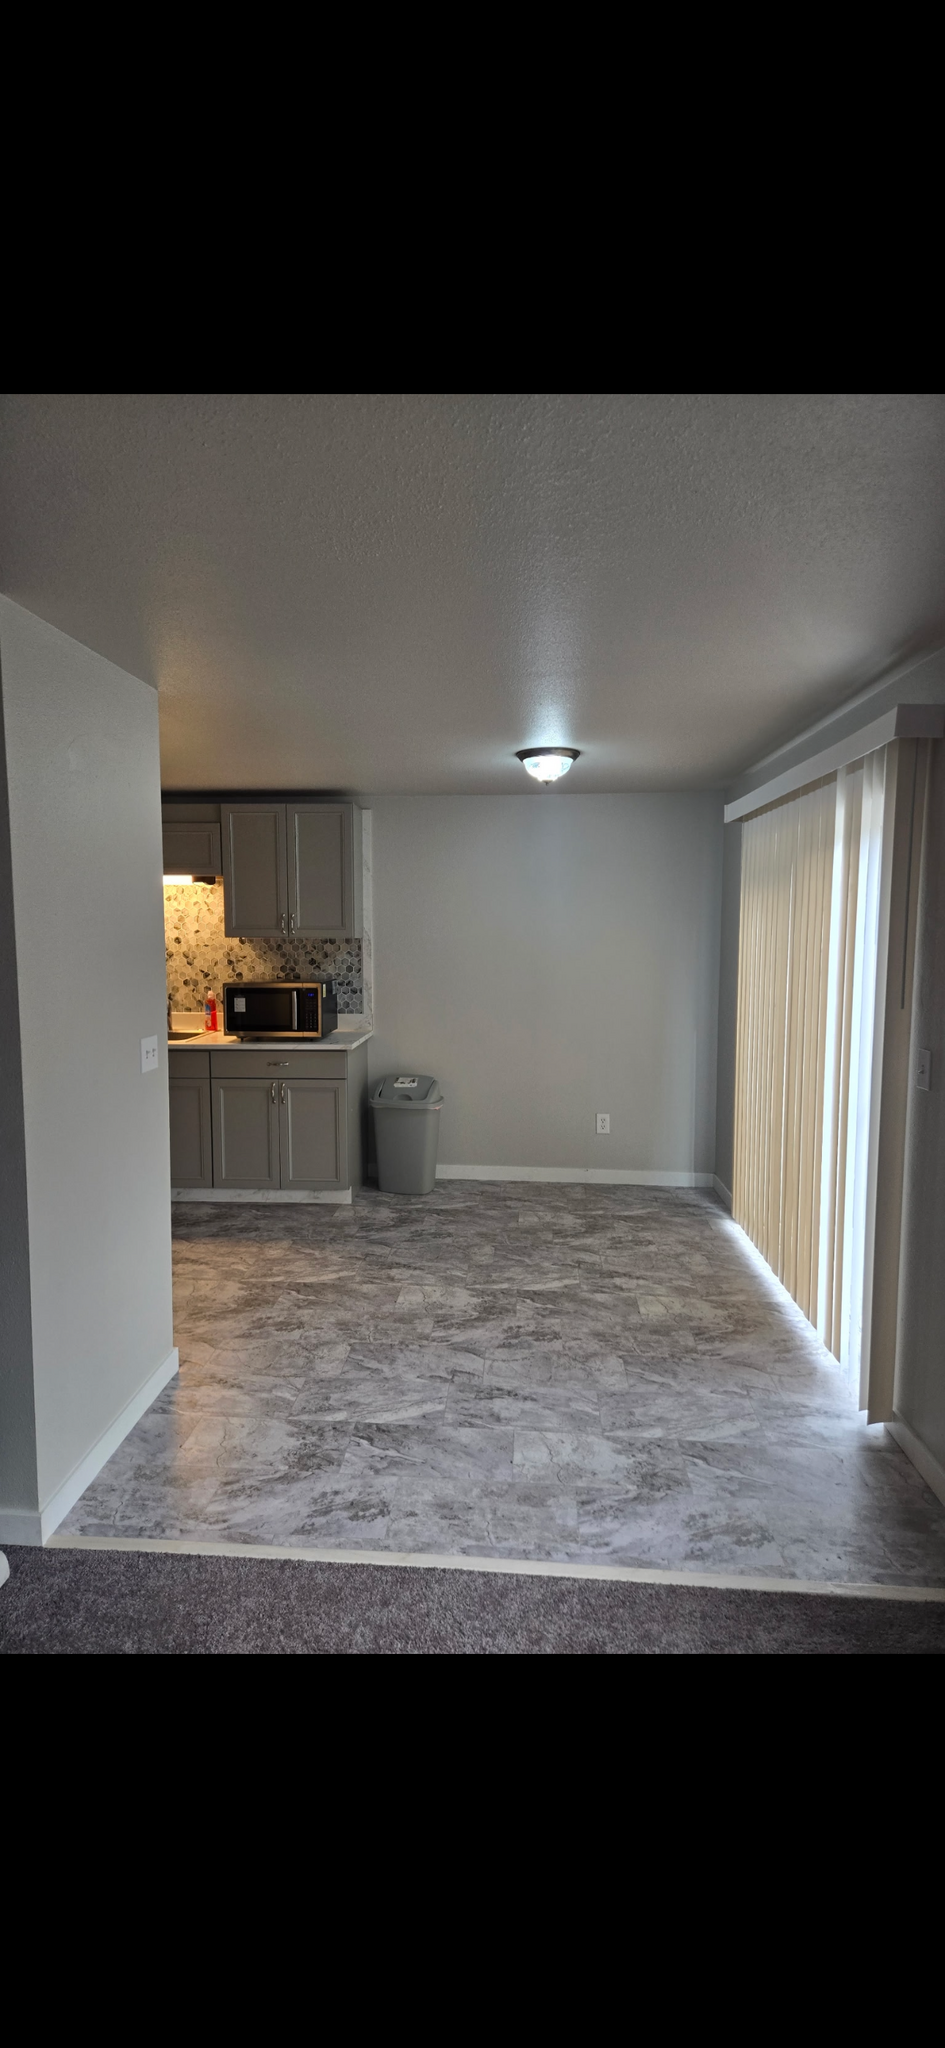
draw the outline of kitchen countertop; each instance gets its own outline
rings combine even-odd
[[[302,1038],[294,1039],[262,1039],[242,1038],[220,1032],[200,1032],[193,1035],[168,1040],[168,1052],[202,1050],[214,1051],[239,1050],[264,1050],[275,1048],[281,1053],[297,1051],[313,1052],[333,1052],[354,1050],[368,1040],[373,1034],[372,1028],[359,1025],[348,1029],[338,1028],[323,1039]]]

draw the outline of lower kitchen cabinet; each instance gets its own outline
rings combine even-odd
[[[280,1187],[279,1119],[276,1082],[263,1078],[213,1079],[212,1088],[213,1185],[219,1187],[273,1189]]]
[[[361,1183],[367,1087],[366,1049],[284,1054],[273,1046],[260,1049],[234,1048],[228,1051],[170,1047],[169,1054],[172,1187],[261,1192],[342,1191]]]
[[[288,1079],[280,1085],[280,1144],[281,1184],[283,1188],[340,1187],[348,1185],[345,1133],[345,1082],[336,1080]]]
[[[243,1078],[215,1077],[212,1082],[213,1185],[222,1187],[271,1189],[340,1188],[348,1185],[344,1124],[345,1082],[336,1080]]]
[[[172,1077],[169,1084],[171,1181],[174,1187],[210,1187],[213,1183],[210,1084],[209,1076],[196,1075]]]

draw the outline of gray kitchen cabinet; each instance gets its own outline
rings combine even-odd
[[[360,931],[360,815],[351,804],[288,805],[287,810],[287,835],[290,930],[302,936],[342,938]]]
[[[221,1078],[214,1076],[211,1083],[212,1110],[213,1186],[274,1190],[280,1187],[280,1131],[276,1081],[262,1078]]]
[[[212,1162],[210,1084],[209,1075],[191,1074],[176,1078],[172,1072],[169,1081],[171,1187],[210,1187],[213,1181]]]
[[[257,1191],[337,1191],[359,1186],[362,1182],[367,1098],[367,1046],[335,1051],[297,1048],[285,1053],[278,1047],[172,1045],[168,1053],[172,1187],[181,1191],[205,1188]]]
[[[281,1183],[282,1188],[342,1187],[348,1185],[346,1131],[346,1089],[344,1081],[290,1078],[280,1084],[280,1137]]]
[[[232,936],[342,938],[357,935],[361,928],[361,813],[353,804],[221,804],[225,932]]]
[[[222,872],[221,836],[220,824],[212,821],[164,820],[162,825],[163,841],[163,874],[217,875]]]
[[[229,936],[282,936],[288,931],[288,890],[286,844],[286,805],[267,803],[252,803],[236,805],[221,804],[224,899],[224,930]]]

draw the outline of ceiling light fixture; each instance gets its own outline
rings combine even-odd
[[[553,784],[566,774],[575,760],[579,758],[580,750],[554,747],[549,749],[527,748],[517,751],[516,756],[523,764],[530,775],[545,785]]]

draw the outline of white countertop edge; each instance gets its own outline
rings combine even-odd
[[[243,1039],[221,1033],[206,1033],[167,1041],[169,1052],[189,1051],[234,1051],[238,1050],[262,1052],[275,1046],[280,1052],[332,1052],[354,1050],[373,1036],[372,1028],[363,1028],[355,1032],[335,1031],[324,1039]]]

